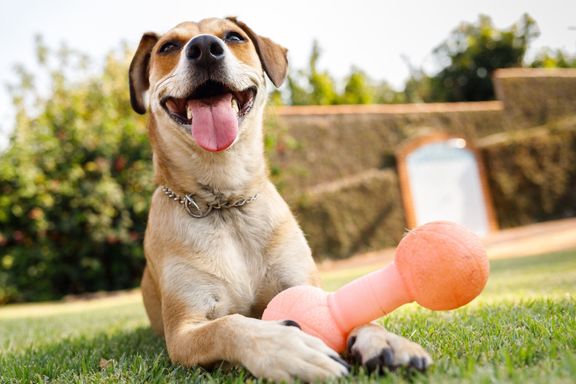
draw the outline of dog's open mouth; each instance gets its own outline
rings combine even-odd
[[[191,95],[185,98],[166,97],[160,102],[172,119],[186,129],[203,149],[213,152],[223,151],[231,146],[238,137],[238,127],[241,120],[249,113],[253,106],[257,88],[252,87],[242,91],[235,91],[221,83],[213,81],[207,81],[196,89]]]

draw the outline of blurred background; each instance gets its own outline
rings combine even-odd
[[[98,1],[24,1],[0,4],[0,34],[3,38],[0,72],[0,303],[57,299],[68,295],[137,287],[144,264],[142,241],[150,195],[153,191],[150,149],[146,138],[145,119],[135,114],[129,105],[127,67],[143,31],[165,31],[181,21],[235,15],[259,32],[288,48],[291,68],[287,82],[278,90],[270,89],[270,107],[266,119],[266,146],[273,180],[296,212],[318,260],[342,259],[395,246],[407,227],[418,224],[424,208],[418,190],[431,191],[430,186],[454,186],[422,197],[446,212],[453,207],[454,217],[483,216],[481,235],[495,234],[496,230],[576,217],[576,68],[576,3],[568,0],[535,1],[355,1],[353,9],[348,1],[293,1],[284,9],[265,1],[230,2],[153,1]],[[475,188],[477,204],[465,199],[470,188]],[[415,183],[427,174],[434,176],[422,187]],[[459,171],[461,176],[473,173],[472,180],[451,178]],[[438,167],[422,171],[417,160]],[[427,143],[446,143],[446,147],[426,148]],[[471,205],[483,207],[477,212],[466,211]]]

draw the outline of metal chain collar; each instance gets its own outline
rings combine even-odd
[[[161,186],[162,190],[167,197],[183,205],[189,215],[195,218],[203,218],[209,215],[213,210],[217,210],[242,207],[243,206],[254,201],[258,197],[258,193],[253,195],[249,198],[245,198],[234,201],[219,202],[207,204],[206,210],[202,210],[194,199],[194,195],[190,193],[183,196],[180,196],[174,192],[169,188],[165,186]]]

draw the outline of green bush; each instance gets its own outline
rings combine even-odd
[[[144,120],[131,111],[127,92],[127,70],[130,56],[127,49],[109,54],[102,68],[91,69],[85,57],[64,48],[52,55],[40,42],[38,49],[40,75],[49,79],[50,89],[45,97],[33,78],[25,69],[19,68],[20,82],[10,88],[17,113],[16,124],[9,148],[0,158],[0,303],[54,299],[70,293],[127,288],[138,284],[144,262],[142,242],[150,196],[153,189],[150,151],[146,136]]]

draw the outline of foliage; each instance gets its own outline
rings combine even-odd
[[[309,60],[309,64],[307,69],[298,71],[295,75],[288,76],[288,87],[290,91],[290,103],[293,105],[323,105],[336,104],[337,98],[334,81],[327,71],[318,71],[318,61],[321,54],[321,50],[317,41],[314,41]]]
[[[440,102],[477,101],[495,99],[494,88],[491,78],[493,71],[499,68],[518,67],[572,68],[576,67],[576,57],[562,50],[542,49],[530,63],[526,62],[526,54],[531,43],[539,34],[537,22],[525,13],[518,21],[508,28],[497,29],[489,16],[481,15],[475,23],[464,22],[451,32],[447,39],[436,47],[432,53],[439,69],[436,74],[430,75],[421,68],[414,67],[408,62],[410,77],[405,83],[403,91],[395,91],[386,81],[378,82],[371,79],[359,68],[353,68],[341,84],[328,71],[319,69],[318,64],[322,51],[318,42],[314,40],[307,68],[292,73],[288,78],[288,84],[282,96],[279,92],[272,93],[274,104],[281,104],[283,100],[292,105],[370,104],[375,103]]]
[[[576,67],[576,57],[562,50],[542,49],[531,62],[526,62],[526,54],[531,43],[539,34],[537,22],[525,13],[518,21],[508,28],[497,29],[489,16],[481,15],[475,23],[464,22],[454,29],[447,39],[436,47],[432,53],[439,69],[436,74],[431,75],[409,63],[410,77],[406,82],[402,92],[396,91],[385,82],[379,83],[368,77],[361,69],[353,67],[340,88],[337,80],[327,71],[318,70],[318,63],[321,56],[321,49],[318,42],[314,42],[310,56],[308,67],[290,75],[288,79],[287,95],[282,98],[292,105],[368,104],[375,103],[435,102],[476,101],[495,99],[494,88],[491,78],[493,71],[499,68],[517,67],[572,68]]]
[[[347,79],[344,89],[339,99],[339,103],[344,104],[370,104],[374,102],[375,90],[373,86],[371,86],[364,72],[357,68],[353,68]]]
[[[536,68],[576,68],[576,55],[572,55],[560,49],[554,49],[544,48],[538,53],[533,61],[529,66]]]
[[[519,67],[523,65],[525,55],[530,44],[539,34],[535,20],[525,13],[520,20],[509,28],[500,30],[495,27],[490,17],[482,14],[476,23],[463,23],[451,33],[447,40],[434,49],[433,54],[441,69],[436,75],[429,76],[420,71],[414,73],[406,88],[408,99],[418,101],[422,100],[427,102],[434,101],[471,101],[488,100],[494,98],[494,90],[491,78],[493,71],[498,68]]]
[[[348,75],[344,80],[343,86],[339,87],[333,76],[327,71],[318,69],[318,64],[322,52],[318,42],[314,41],[307,68],[297,71],[288,76],[288,96],[286,97],[291,105],[325,105],[348,104],[371,104],[377,102],[397,103],[403,101],[402,94],[393,90],[386,82],[378,84],[368,77],[361,69],[353,67]]]
[[[546,68],[576,68],[576,56],[561,49],[544,48],[530,61],[526,59],[526,54],[533,40],[540,35],[536,21],[526,13],[517,22],[507,29],[497,29],[489,16],[481,15],[476,23],[463,23],[451,33],[448,38],[433,50],[433,55],[440,69],[436,74],[430,75],[420,68],[410,67],[411,75],[405,85],[405,100],[411,102],[434,102],[475,101],[495,99],[494,88],[491,77],[493,72],[498,68],[519,67]]]
[[[370,82],[368,86],[373,88],[374,96],[374,103],[379,104],[397,104],[406,103],[407,101],[404,91],[399,91],[393,88],[387,81],[384,80],[379,82]]]
[[[40,81],[23,68],[19,68],[19,82],[10,88],[17,113],[16,124],[10,147],[0,158],[0,302],[53,299],[69,293],[126,288],[137,285],[143,265],[141,243],[151,189],[151,155],[145,134],[145,122],[132,112],[127,95],[127,71],[129,56],[127,47],[109,54],[101,68],[94,71],[86,57],[63,46],[58,52],[53,52],[38,39],[37,48]],[[41,89],[42,79],[50,85],[47,93]]]

